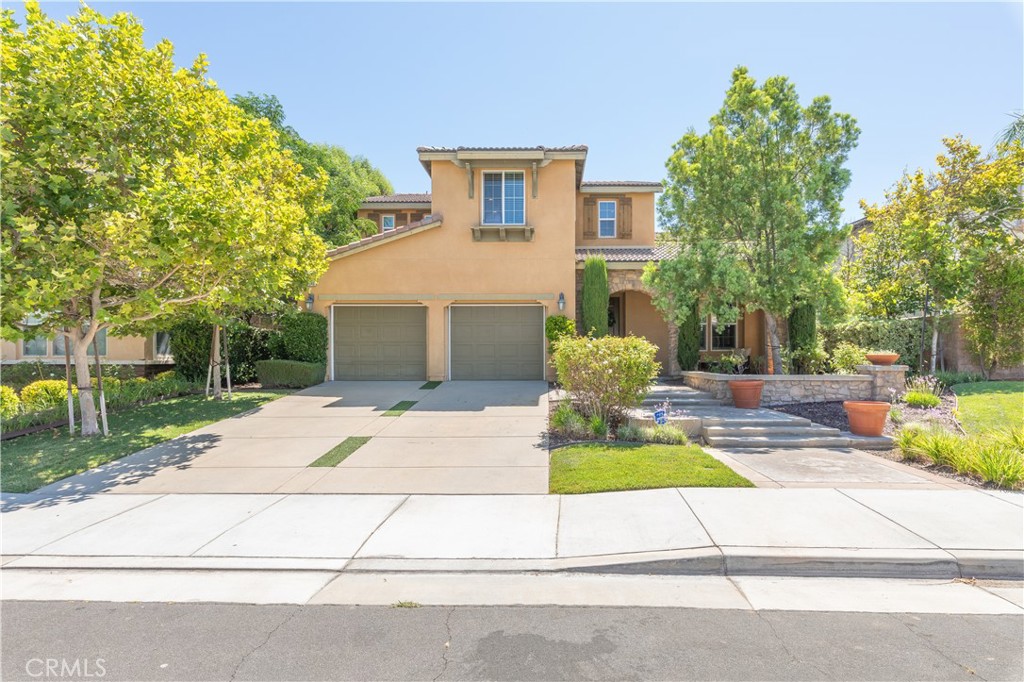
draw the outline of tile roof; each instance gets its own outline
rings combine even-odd
[[[431,214],[420,220],[396,228],[391,230],[373,235],[330,250],[327,254],[328,258],[335,258],[349,251],[360,250],[369,246],[374,246],[378,243],[386,241],[398,236],[407,234],[421,229],[442,224],[442,214]]]
[[[580,185],[584,187],[617,186],[654,187],[662,187],[662,182],[646,181],[635,181],[631,180],[615,181],[603,181],[583,181]]]
[[[363,203],[431,203],[431,193],[396,193],[396,194],[373,196],[364,198]]]
[[[588,256],[603,255],[607,262],[614,263],[645,263],[651,261],[658,261],[670,259],[677,254],[679,247],[675,244],[670,243],[651,246],[609,247],[576,247],[576,262],[584,262]]]
[[[548,147],[541,145],[537,146],[529,147],[510,146],[512,147],[483,147],[469,146],[447,147],[423,146],[417,148],[417,152],[447,152],[470,151],[481,151],[486,152],[495,151],[499,152],[510,151],[527,151],[584,152],[588,151],[587,145],[575,145]]]

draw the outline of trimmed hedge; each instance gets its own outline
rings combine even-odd
[[[277,387],[304,388],[324,382],[325,372],[325,364],[286,360],[272,360],[262,360],[255,363],[256,371],[260,384],[266,388]]]
[[[274,342],[270,344],[270,352],[274,358],[326,365],[328,342],[328,320],[322,315],[311,312],[299,312],[286,315],[279,323],[279,332]]]
[[[822,327],[822,334],[825,347],[830,356],[834,355],[836,348],[840,343],[845,342],[870,351],[889,350],[900,354],[899,364],[908,365],[913,372],[920,367],[920,345],[921,319],[874,319],[872,320],[857,320],[829,327]]]
[[[189,381],[202,381],[206,379],[209,362],[210,345],[212,338],[212,325],[198,320],[183,320],[172,327],[170,331],[170,347],[175,363],[175,371],[183,378]]]

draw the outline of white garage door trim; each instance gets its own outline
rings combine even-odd
[[[542,351],[541,376],[540,380],[546,379],[549,359],[546,335],[546,322],[548,315],[547,305],[538,303],[481,303],[477,304],[451,304],[445,308],[446,321],[446,380],[452,381],[452,348],[451,309],[459,307],[523,307],[540,308],[542,313],[542,320],[540,338]]]
[[[331,304],[328,308],[329,334],[329,347],[330,369],[329,376],[331,381],[335,381],[335,356],[334,351],[335,339],[334,308],[341,308],[345,307],[352,308],[387,307],[426,308],[422,304],[414,303],[372,303],[346,304]],[[429,309],[427,313],[428,318],[427,323],[429,326]],[[426,342],[429,344],[429,337]]]

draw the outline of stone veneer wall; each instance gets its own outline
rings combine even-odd
[[[897,395],[902,394],[907,367],[900,365],[888,367],[862,365],[857,367],[859,375],[732,375],[704,372],[682,372],[685,384],[692,388],[706,392],[728,404],[732,404],[732,396],[727,382],[738,379],[755,379],[765,381],[761,404],[767,406],[804,402],[820,402],[850,400],[875,400],[892,401],[891,389],[895,390]]]

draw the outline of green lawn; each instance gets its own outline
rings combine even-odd
[[[549,488],[552,494],[566,494],[676,487],[753,487],[752,483],[694,445],[669,445],[614,443],[596,443],[569,446],[554,450],[551,455]]]
[[[0,489],[5,492],[28,492],[53,482],[133,453],[220,420],[252,409],[291,392],[286,390],[235,391],[232,401],[213,401],[201,396],[185,396],[118,411],[108,415],[110,435],[106,437],[69,438],[65,428],[42,432],[3,442],[0,460]]]
[[[969,434],[982,434],[997,431],[1005,431],[1013,426],[1020,427],[1024,421],[1024,381],[988,381],[954,385],[952,389],[957,396],[959,408],[958,419]]]
[[[418,401],[411,401],[407,400],[405,401],[401,401],[390,408],[383,413],[383,416],[388,417],[397,417],[402,415],[406,411],[415,405]]]

